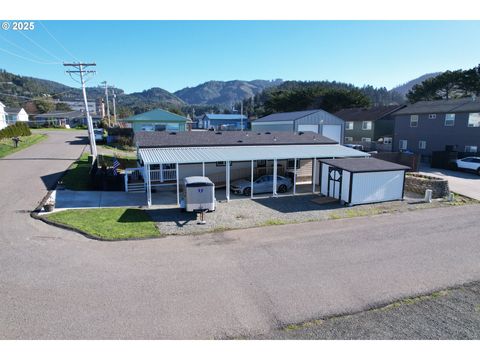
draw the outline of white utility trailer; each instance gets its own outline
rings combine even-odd
[[[183,197],[181,204],[182,209],[188,212],[200,212],[215,211],[215,187],[213,182],[208,177],[198,176],[184,177],[183,190]]]
[[[402,200],[404,195],[405,174],[410,168],[406,166],[370,157],[368,158],[348,158],[321,160],[321,164],[319,177],[321,194],[340,200],[342,203],[350,205],[373,203],[397,200]]]

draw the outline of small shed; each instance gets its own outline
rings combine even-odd
[[[335,159],[321,160],[320,183],[320,194],[338,199],[345,204],[352,205],[373,203],[397,200],[402,200],[404,195],[405,173],[410,167],[374,158],[343,158],[341,159]]]

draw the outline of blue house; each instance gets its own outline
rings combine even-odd
[[[207,129],[222,130],[243,130],[247,129],[248,118],[244,115],[236,114],[205,114],[199,122],[199,128]]]

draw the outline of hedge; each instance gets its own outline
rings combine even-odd
[[[8,126],[0,131],[0,139],[17,137],[18,136],[27,136],[31,135],[31,133],[30,129],[26,123],[20,122],[16,123]]]

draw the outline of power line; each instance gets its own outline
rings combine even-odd
[[[45,65],[58,65],[62,63],[60,62],[49,62],[37,61],[33,59],[28,58],[21,55],[19,55],[8,50],[1,48],[0,47],[0,51],[2,51],[13,56],[20,58],[24,60],[30,61],[34,63]]]
[[[38,21],[38,22],[50,36],[53,39],[62,47],[65,52],[71,56],[74,60],[79,61],[63,44],[53,35],[41,21]]]
[[[37,58],[38,61],[44,62],[48,62],[48,61],[39,57],[35,54],[27,50],[15,43],[7,39],[0,35],[0,38],[18,49],[23,51],[26,53],[30,56]]]
[[[51,52],[40,45],[35,41],[28,36],[22,31],[19,31],[19,35],[20,34],[31,42],[36,46],[42,50],[46,53],[55,58],[61,62],[63,60]]]

